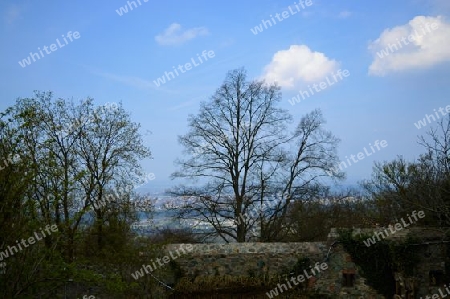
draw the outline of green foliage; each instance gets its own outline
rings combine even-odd
[[[174,277],[175,283],[179,281],[182,277],[184,277],[186,273],[185,272],[179,265],[179,264],[172,260],[169,262],[169,266],[172,272]]]
[[[297,276],[304,273],[303,272],[304,270],[308,270],[310,267],[311,263],[312,263],[310,259],[306,257],[300,258],[302,257],[299,257],[296,263],[293,267],[291,273],[293,272],[292,276]]]
[[[394,272],[402,272],[406,275],[413,275],[415,267],[418,265],[419,259],[417,252],[411,244],[417,243],[417,240],[413,238],[408,238],[404,241],[400,243],[387,240],[382,240],[377,242],[368,247],[362,242],[373,235],[365,235],[353,236],[353,232],[351,229],[339,230],[340,236],[338,240],[343,246],[345,250],[349,253],[356,264],[361,267],[364,277],[367,278],[367,284],[371,286],[380,293],[390,298],[394,294],[395,286]]]
[[[139,125],[131,121],[129,113],[124,110],[121,104],[114,108],[96,107],[92,99],[77,103],[71,100],[54,99],[51,92],[36,92],[32,98],[18,99],[15,105],[0,114],[0,159],[8,159],[8,163],[0,171],[0,252],[16,244],[16,240],[28,239],[47,225],[56,225],[58,231],[6,258],[0,274],[0,293],[3,298],[76,298],[82,291],[103,298],[142,298],[157,288],[155,282],[147,277],[136,283],[130,275],[140,268],[147,258],[162,256],[161,249],[144,242],[136,242],[136,235],[130,231],[130,225],[137,217],[136,210],[129,208],[132,191],[114,192],[136,184],[141,175],[140,160],[152,156],[138,131]],[[115,203],[109,202],[99,208],[93,206],[95,202],[100,202],[113,192]]]
[[[412,244],[416,244],[420,241],[418,239],[410,236],[406,240],[400,244],[396,243],[390,243],[390,247],[393,259],[395,270],[404,273],[408,276],[414,276],[414,270],[416,266],[420,261],[420,259],[417,253],[417,247],[410,245]]]

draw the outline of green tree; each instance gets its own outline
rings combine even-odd
[[[133,185],[140,180],[141,170],[139,160],[150,157],[150,150],[143,145],[138,124],[132,122],[128,114],[121,105],[95,107],[92,98],[75,104],[72,100],[54,99],[51,92],[35,92],[34,97],[18,99],[15,105],[7,109],[0,117],[0,155],[13,161],[16,154],[21,157],[0,170],[0,224],[2,228],[0,235],[0,252],[10,245],[16,245],[16,240],[26,239],[47,225],[56,225],[59,231],[47,236],[41,241],[6,259],[0,270],[0,287],[7,298],[56,297],[61,295],[70,278],[80,284],[97,286],[112,298],[111,293],[121,297],[128,291],[134,290],[138,294],[145,294],[140,288],[147,289],[150,283],[132,284],[130,276],[131,270],[141,266],[144,259],[139,255],[150,247],[134,241],[136,237],[130,229],[130,223],[136,219],[136,211],[131,201]],[[96,250],[87,252],[84,246],[93,235],[97,241]],[[81,223],[89,225],[93,223],[92,227],[82,228]]]

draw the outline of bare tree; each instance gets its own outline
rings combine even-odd
[[[431,128],[426,134],[426,136],[419,136],[419,144],[423,146],[426,150],[433,167],[440,173],[444,176],[450,177],[450,116],[446,116],[448,118],[439,120],[435,128]]]
[[[322,128],[323,120],[320,111],[315,111],[303,117],[293,134],[288,133],[288,127],[293,118],[284,110],[276,106],[281,100],[280,88],[275,85],[268,86],[262,81],[246,82],[246,70],[238,69],[228,73],[225,81],[208,102],[202,103],[199,114],[189,116],[189,133],[179,137],[179,142],[185,147],[186,159],[176,160],[181,169],[173,174],[173,178],[186,178],[205,183],[203,187],[193,188],[183,186],[173,190],[173,194],[192,196],[181,206],[180,217],[204,221],[214,228],[214,233],[227,242],[233,240],[244,242],[250,238],[249,233],[257,224],[255,217],[246,217],[256,210],[260,216],[267,211],[261,207],[273,200],[276,192],[282,192],[282,200],[270,209],[265,232],[274,231],[266,237],[270,239],[283,229],[282,223],[292,198],[306,192],[322,176],[327,176],[326,171],[330,171],[337,161],[336,146],[339,140]],[[338,178],[343,174],[336,174],[332,176]]]
[[[374,197],[381,212],[385,217],[386,222],[398,219],[415,209],[424,210],[427,216],[422,224],[437,226],[450,226],[450,116],[439,121],[435,127],[430,129],[425,136],[419,136],[419,144],[425,148],[426,152],[415,161],[409,162],[400,157],[393,161],[375,164],[371,180],[365,182],[364,186]]]
[[[339,140],[330,132],[323,128],[325,121],[320,110],[313,110],[301,119],[288,143],[288,149],[284,150],[283,159],[275,161],[264,161],[271,164],[265,172],[260,181],[263,193],[277,193],[277,198],[275,207],[267,209],[266,215],[260,220],[261,228],[261,237],[262,241],[271,241],[283,239],[290,229],[286,221],[286,217],[290,206],[293,201],[308,200],[312,199],[325,188],[320,178],[325,176],[340,179],[344,178],[344,174],[340,172],[329,172],[338,161],[336,151]]]

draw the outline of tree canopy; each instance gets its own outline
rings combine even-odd
[[[186,202],[181,212],[183,218],[201,219],[214,227],[214,233],[226,241],[235,240],[242,242],[249,240],[251,231],[256,227],[260,230],[261,240],[274,240],[289,230],[285,221],[290,201],[310,196],[321,184],[320,177],[327,177],[332,167],[338,160],[336,150],[339,139],[323,128],[325,121],[320,110],[315,110],[303,116],[293,131],[289,132],[293,118],[287,111],[279,107],[281,96],[280,88],[276,85],[268,85],[261,81],[247,81],[245,69],[229,71],[224,82],[211,97],[209,101],[202,103],[198,115],[189,115],[188,122],[189,132],[178,139],[185,150],[186,158],[177,160],[180,170],[174,173],[172,177],[206,181],[205,186],[194,188],[182,186],[172,191],[176,195],[191,195],[193,200]],[[261,216],[259,220],[245,216],[256,210]],[[343,177],[343,173],[333,173],[332,177],[338,179]],[[271,205],[268,209],[261,207]]]

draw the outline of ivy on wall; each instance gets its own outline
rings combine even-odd
[[[388,298],[391,298],[395,292],[395,283],[394,272],[400,272],[407,276],[413,276],[415,268],[420,261],[416,247],[411,245],[419,241],[411,237],[409,237],[402,242],[396,242],[384,239],[375,243],[368,247],[362,242],[373,236],[363,235],[353,236],[353,232],[351,229],[339,230],[339,236],[338,241],[342,244],[344,248],[351,256],[353,260],[362,270],[362,274],[367,280],[367,284]]]

